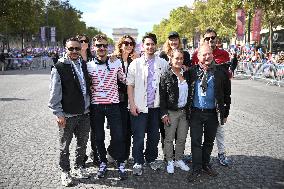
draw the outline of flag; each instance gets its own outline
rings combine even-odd
[[[245,31],[245,13],[244,9],[238,9],[236,13],[236,22],[237,26],[235,27],[237,27],[236,31],[237,35],[237,39],[239,40],[243,40],[244,39]]]
[[[256,8],[255,13],[253,20],[253,23],[252,38],[253,41],[260,41],[260,38],[261,24],[262,10],[261,9],[257,9]]]

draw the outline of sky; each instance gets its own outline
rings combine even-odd
[[[159,24],[163,18],[169,18],[170,11],[176,8],[187,5],[187,6],[191,6],[194,0],[70,0],[70,4],[79,10],[83,12],[82,19],[88,27],[93,26],[99,29],[110,37],[112,38],[112,28],[119,28],[123,27],[134,28],[138,29],[139,37],[138,35],[138,40],[141,40],[141,36],[148,32],[152,31],[154,24]]]

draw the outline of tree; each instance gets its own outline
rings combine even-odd
[[[277,26],[284,26],[284,5],[283,1],[279,0],[256,0],[255,3],[255,7],[260,8],[261,8],[264,14],[263,15],[263,26],[267,28],[268,26],[269,30],[269,51],[272,52],[272,43],[273,29],[276,29]]]
[[[43,14],[44,0],[12,0],[8,1],[1,1],[0,8],[1,6],[1,19],[0,24],[5,26],[5,31],[1,30],[3,31],[1,32],[5,32],[7,36],[10,35],[18,35],[20,34],[22,38],[22,48],[24,48],[24,38],[31,37],[31,35],[36,33],[38,31],[41,21],[42,23]]]

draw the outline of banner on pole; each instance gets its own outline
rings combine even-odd
[[[252,38],[253,41],[260,41],[260,38],[261,24],[262,10],[261,9],[257,9],[256,8],[255,13],[253,20],[253,23]]]
[[[51,27],[50,29],[51,31],[50,36],[51,34],[51,42],[56,42],[56,28],[55,27]]]
[[[236,28],[237,38],[239,40],[243,40],[245,35],[245,13],[244,9],[238,9],[236,13],[236,20],[237,30]]]

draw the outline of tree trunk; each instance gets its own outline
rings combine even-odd
[[[23,51],[24,47],[24,32],[22,31],[21,35],[22,49]]]
[[[272,52],[273,48],[273,34],[272,21],[269,21],[269,52]]]

